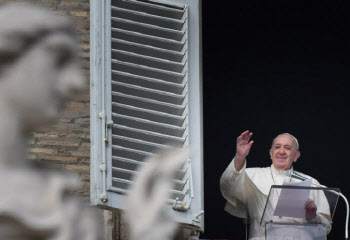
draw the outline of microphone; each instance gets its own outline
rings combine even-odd
[[[288,172],[287,170],[286,175],[289,177],[297,179],[303,181],[307,179],[309,179],[291,170],[289,171]],[[319,184],[313,181],[311,183],[312,185],[324,188],[328,188],[326,186]],[[338,192],[337,195],[339,195]],[[312,177],[311,179],[313,180]]]
[[[303,181],[307,179],[307,178],[302,176],[298,174],[293,171],[287,171],[286,174],[287,176],[293,178]],[[313,183],[313,184],[317,185],[318,184]]]

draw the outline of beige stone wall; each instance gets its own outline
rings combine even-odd
[[[89,40],[89,30],[90,26],[89,15],[89,0],[27,0],[23,1],[9,0],[0,0],[0,7],[5,4],[14,2],[21,3],[29,3],[46,7],[56,14],[70,16],[76,26],[77,40],[79,44],[80,50],[81,63],[86,82],[85,88],[80,92],[70,97],[61,115],[54,124],[41,128],[39,131],[35,132],[29,142],[29,150],[28,157],[33,160],[48,163],[49,166],[70,170],[78,173],[82,180],[81,187],[79,191],[82,196],[89,196],[90,160],[90,125],[89,64],[89,53],[90,49]]]

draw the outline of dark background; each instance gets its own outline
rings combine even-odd
[[[212,238],[245,239],[245,228],[241,220],[230,215],[223,210],[225,202],[219,189],[220,176],[235,155],[235,139],[245,130],[252,130],[254,143],[248,158],[248,167],[265,167],[271,165],[268,152],[273,138],[280,133],[287,132],[297,137],[300,144],[301,157],[295,165],[295,169],[314,177],[322,184],[332,187],[339,187],[345,196],[350,196],[348,183],[350,179],[348,167],[350,146],[349,138],[350,128],[350,113],[348,101],[349,95],[348,84],[350,77],[349,61],[350,51],[350,1],[315,1],[275,0],[271,1],[257,0],[214,1],[202,0],[203,42],[204,135],[205,232],[200,238]],[[332,231],[327,239],[344,239],[345,213],[346,208],[343,200],[339,199]]]

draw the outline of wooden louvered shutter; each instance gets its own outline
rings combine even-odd
[[[194,11],[191,4],[181,1],[112,0],[97,4],[104,16],[100,16],[101,26],[106,26],[101,30],[92,31],[92,35],[97,32],[104,35],[101,40],[101,72],[92,71],[103,78],[103,82],[100,87],[94,86],[96,90],[92,90],[92,94],[100,94],[101,103],[94,99],[96,105],[90,110],[98,115],[98,123],[94,124],[92,119],[92,136],[100,134],[97,138],[93,137],[96,142],[92,147],[91,179],[92,183],[91,194],[92,204],[123,209],[122,200],[132,183],[132,178],[137,172],[138,167],[144,163],[145,158],[153,155],[156,150],[164,148],[170,144],[180,145],[184,148],[196,148],[195,157],[187,161],[174,180],[175,186],[171,191],[169,206],[177,217],[178,221],[202,227],[203,223],[198,222],[194,217],[203,208],[201,171],[202,167],[201,120],[200,88],[199,29],[193,32],[188,31],[191,26],[189,12],[198,13],[193,18],[199,20],[199,7]],[[90,42],[97,53],[99,47],[98,42]],[[100,63],[92,58],[91,66],[95,67],[94,63]],[[92,12],[92,21],[99,17]],[[197,33],[196,37],[191,38],[190,33]],[[199,46],[192,46],[196,39]],[[96,111],[100,103],[102,111]],[[200,168],[193,173],[194,167]],[[196,103],[191,103],[191,97]],[[92,73],[92,77],[99,77]]]

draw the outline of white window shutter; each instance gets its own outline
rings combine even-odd
[[[197,217],[203,209],[203,170],[202,131],[201,67],[200,0],[173,0],[169,1],[149,0],[91,0],[91,155],[91,204],[101,207],[123,209],[123,200],[126,195],[139,166],[143,165],[145,158],[153,155],[156,150],[164,148],[173,143],[192,150],[194,155],[178,172],[169,202],[169,206],[179,222],[196,226],[203,230],[204,222],[203,216]]]

